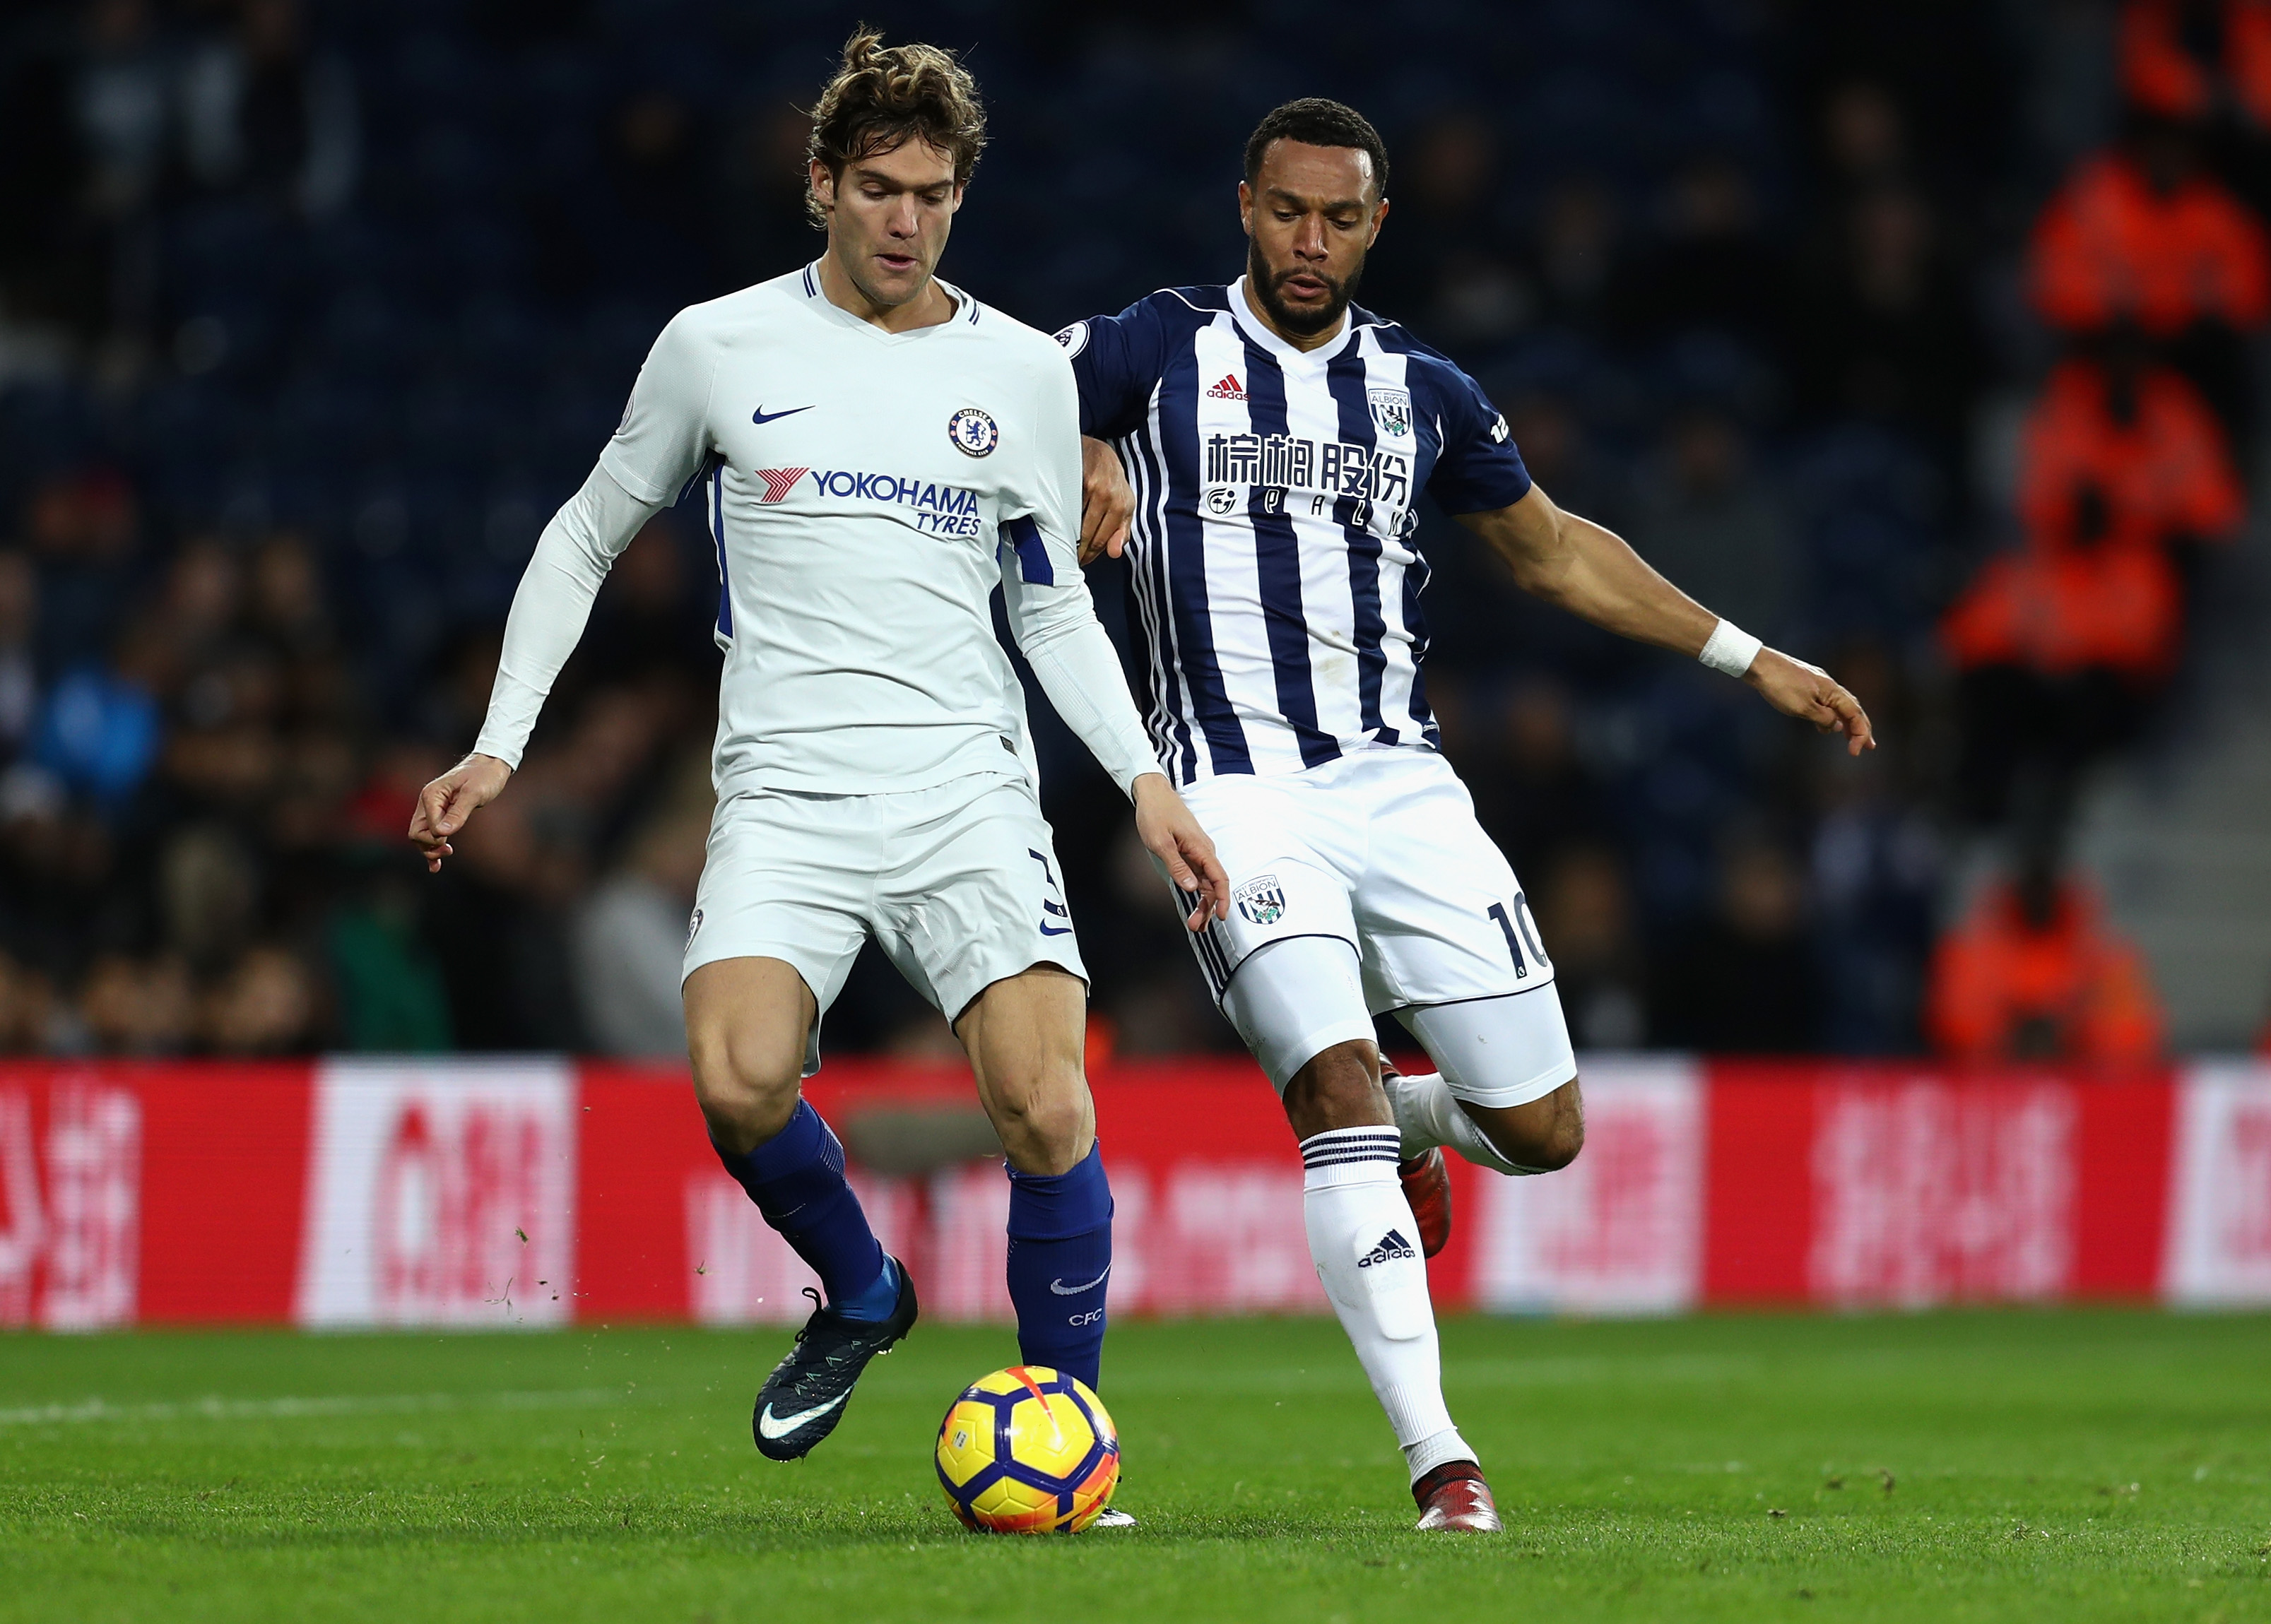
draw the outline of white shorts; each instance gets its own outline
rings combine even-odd
[[[1293,774],[1217,776],[1186,789],[1186,799],[1215,842],[1232,887],[1232,916],[1193,937],[1194,949],[1218,1004],[1244,961],[1263,946],[1292,938],[1325,935],[1345,942],[1356,952],[1362,1000],[1319,987],[1317,1004],[1348,1006],[1337,1018],[1346,1034],[1318,1031],[1336,1042],[1371,1034],[1369,1016],[1525,994],[1514,1006],[1545,1027],[1564,1031],[1553,977],[1532,914],[1509,864],[1476,821],[1471,797],[1444,759],[1430,749],[1381,746]]]
[[[820,795],[763,790],[731,796],[715,810],[681,973],[740,956],[778,958],[798,969],[823,1015],[840,991],[862,942],[872,937],[910,984],[952,1021],[991,983],[1046,962],[1085,979],[1047,823],[1027,777],[968,775],[925,790],[871,795]],[[805,1064],[808,1076],[818,1067],[819,1021],[815,1020]]]

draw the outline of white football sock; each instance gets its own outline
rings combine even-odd
[[[1461,1107],[1441,1073],[1389,1075],[1384,1069],[1382,1080],[1401,1138],[1401,1155],[1406,1161],[1438,1146],[1448,1146],[1471,1162],[1508,1175],[1523,1175],[1535,1171],[1508,1161]]]
[[[1328,1131],[1303,1141],[1305,1227],[1315,1268],[1407,1459],[1411,1481],[1445,1462],[1476,1458],[1454,1426],[1441,1394],[1439,1346],[1415,1220],[1396,1175],[1399,1150],[1397,1130],[1383,1126]]]

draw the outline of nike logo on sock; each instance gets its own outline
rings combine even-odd
[[[1081,1294],[1102,1284],[1111,1272],[1111,1265],[1107,1264],[1104,1271],[1090,1281],[1076,1286],[1067,1286],[1060,1279],[1052,1279],[1048,1287],[1054,1294],[1065,1296]]]
[[[845,1403],[850,1395],[849,1390],[826,1403],[786,1418],[775,1418],[770,1402],[759,1416],[757,1426],[759,1433],[769,1441],[777,1441],[786,1437],[803,1426],[825,1415]]]
[[[752,424],[762,425],[814,408],[810,405],[768,413],[760,406],[752,413]]]

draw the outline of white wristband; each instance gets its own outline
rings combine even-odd
[[[1701,664],[1731,677],[1741,678],[1746,674],[1763,646],[1761,640],[1742,631],[1725,619],[1720,619],[1698,657]]]

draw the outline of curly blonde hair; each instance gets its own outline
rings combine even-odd
[[[840,181],[844,165],[890,150],[915,137],[952,159],[957,186],[966,185],[987,140],[985,115],[974,78],[952,52],[921,42],[886,48],[879,31],[863,23],[855,29],[845,46],[841,63],[814,108],[807,154]],[[825,226],[825,214],[816,196],[808,190],[807,207],[814,223]]]

